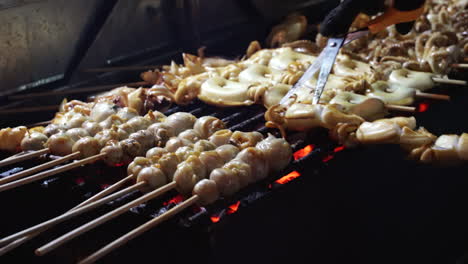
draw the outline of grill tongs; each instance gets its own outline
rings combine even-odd
[[[385,13],[370,22],[368,26],[362,29],[349,33],[342,37],[329,38],[326,46],[312,64],[298,81],[281,100],[279,104],[284,104],[294,95],[295,90],[303,86],[307,87],[313,95],[313,104],[318,104],[322,93],[325,87],[329,75],[335,62],[338,53],[341,47],[369,33],[377,33],[392,25],[416,20],[424,11],[424,5],[417,9],[409,11],[401,11],[396,9],[392,6],[387,9]],[[308,85],[307,81],[313,78],[319,68],[320,70],[317,82],[315,87]]]

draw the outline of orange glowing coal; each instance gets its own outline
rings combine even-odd
[[[210,219],[213,223],[215,223],[219,222],[220,218],[219,216],[211,216]]]
[[[275,181],[276,183],[280,184],[284,184],[289,182],[297,178],[302,175],[297,171],[292,171],[292,172]]]
[[[343,146],[339,146],[335,148],[334,149],[335,154],[336,153],[344,150],[346,148]]]
[[[230,214],[234,213],[238,210],[240,203],[240,201],[237,201],[237,202],[229,206],[228,209],[227,213]]]
[[[163,205],[166,206],[172,203],[173,204],[177,204],[183,201],[183,199],[182,194],[181,196],[180,194],[176,196],[165,202],[163,202]]]
[[[313,151],[314,147],[314,145],[307,145],[307,146],[302,149],[301,149],[297,151],[293,154],[295,160],[301,159],[302,158],[306,156]]]
[[[428,110],[429,106],[429,104],[427,103],[420,103],[418,106],[418,112],[426,112]]]

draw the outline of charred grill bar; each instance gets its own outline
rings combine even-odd
[[[105,264],[127,261],[156,261],[173,262],[200,261],[236,263],[241,262],[286,262],[317,261],[324,263],[358,262],[365,263],[453,263],[464,253],[468,240],[467,215],[463,209],[468,201],[466,193],[466,165],[453,168],[438,168],[422,166],[401,158],[401,151],[393,146],[381,146],[349,150],[332,143],[324,130],[313,134],[293,133],[288,136],[295,153],[295,160],[283,171],[247,188],[229,199],[223,199],[208,207],[193,207],[102,260]],[[66,176],[50,178],[40,183],[31,184],[10,192],[0,194],[1,201],[15,201],[3,203],[1,237],[61,213],[124,176],[124,168],[108,168],[97,164],[69,172]],[[129,213],[75,240],[51,254],[40,258],[33,256],[33,249],[69,230],[69,224],[60,225],[4,257],[5,262],[66,263],[75,262],[136,226],[168,210],[181,201],[176,192],[171,192],[158,199],[132,209]],[[247,19],[230,25],[223,25],[199,36],[172,37],[169,42],[184,50],[196,48],[194,43],[182,45],[176,42],[200,37],[210,52],[226,55],[242,54],[244,48],[250,39],[263,38],[262,32],[247,30],[251,19],[259,20],[258,11],[239,0],[239,8],[248,8]],[[451,103],[420,103],[418,118],[424,126],[437,132],[459,133],[468,130],[468,125],[452,114],[464,112],[468,93],[443,87],[453,98]],[[198,102],[185,106],[173,106],[166,114],[182,111],[190,112],[196,116],[213,115],[223,120],[230,129],[245,131],[257,130],[263,134],[277,132],[264,127],[263,109],[259,107],[221,109]],[[109,66],[161,64],[171,58],[178,58],[180,49],[169,50],[165,47],[137,48],[131,53],[109,60]],[[77,71],[66,88],[52,82],[35,90],[55,88],[64,89],[93,85],[136,81],[135,72],[118,71],[91,76]],[[132,193],[72,222],[77,226],[136,197],[138,193]],[[165,1],[154,2],[166,2],[161,8],[174,15],[181,11],[180,5],[189,5],[193,10],[190,15],[197,16],[200,8],[195,1],[175,1],[173,6]],[[24,113],[6,118],[8,125],[45,120],[49,113],[32,118]],[[41,160],[32,160],[17,166],[2,168],[2,177],[39,164]],[[30,100],[10,103],[6,97],[8,107],[40,105],[53,100],[49,98],[34,102]],[[91,68],[93,58],[89,54],[78,68]],[[102,10],[121,12],[124,5],[118,0],[115,5]],[[177,24],[183,34],[184,23],[172,18],[169,23]],[[200,25],[193,25],[194,35]],[[89,93],[82,93],[77,96],[83,98]],[[304,1],[314,6],[316,1]]]

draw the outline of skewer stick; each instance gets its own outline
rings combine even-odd
[[[147,183],[143,182],[140,182],[120,191],[106,197],[102,199],[88,204],[79,208],[75,209],[56,217],[44,222],[11,235],[0,240],[0,245],[6,244],[16,240],[24,236],[38,232],[44,231],[55,225],[86,212],[96,208],[104,204],[122,196],[131,192],[138,190]]]
[[[405,106],[395,105],[387,104],[386,107],[388,110],[396,111],[409,112],[416,112],[416,107]]]
[[[24,151],[20,151],[22,152],[19,152],[8,157],[2,160],[3,161],[4,161],[14,158],[27,154],[28,153]]]
[[[18,156],[12,157],[7,158],[1,161],[0,162],[0,167],[23,161],[37,157],[41,156],[41,155],[49,153],[49,149],[48,148],[44,148],[46,149],[39,150],[24,154]],[[0,180],[0,185],[2,182],[2,180]]]
[[[134,229],[126,234],[117,239],[86,258],[77,264],[89,264],[95,262],[109,253],[114,250],[118,248],[154,227],[174,216],[188,207],[194,204],[198,201],[199,198],[196,194],[185,201],[172,208],[166,212],[159,216]]]
[[[111,193],[112,193],[124,185],[129,181],[135,178],[136,177],[132,174],[128,175],[128,176],[106,188],[83,202],[79,204],[70,210],[73,210],[83,206],[89,203],[99,200],[104,197]]]
[[[44,126],[48,125],[53,121],[51,120],[47,120],[49,121],[44,121],[31,124],[25,125],[26,127],[31,128],[31,127]]]
[[[24,185],[47,177],[67,171],[85,164],[91,163],[102,158],[107,154],[102,153],[65,165],[61,167],[42,172],[32,176],[19,180],[5,184],[0,186],[0,192]]]
[[[466,86],[467,85],[467,81],[461,80],[456,80],[448,79],[444,78],[432,77],[432,80],[437,83],[445,84],[458,85]]]
[[[148,201],[159,196],[164,193],[176,187],[176,183],[174,181],[170,183],[163,186],[144,195],[139,198],[124,205],[98,218],[80,227],[69,232],[39,248],[35,251],[36,255],[41,256],[51,251],[72,239],[100,225],[126,212],[130,209],[140,204]]]
[[[79,156],[81,154],[78,152],[74,152],[76,153],[73,153],[55,160],[50,161],[45,163],[31,168],[9,176],[4,178],[0,179],[0,186],[7,183],[30,175],[40,171],[46,169],[73,159]],[[46,150],[50,150],[48,149],[43,149]]]
[[[468,63],[454,63],[456,64],[452,64],[451,67],[453,68],[464,69],[468,69]]]
[[[13,100],[28,99],[32,98],[52,96],[59,95],[63,95],[79,93],[92,92],[101,91],[116,87],[123,86],[136,86],[147,85],[148,83],[143,81],[142,82],[138,82],[126,83],[106,85],[99,86],[95,86],[65,90],[47,92],[33,93],[26,94],[20,95],[9,96],[8,99]]]
[[[421,92],[419,91],[420,90],[416,91],[416,97],[425,98],[431,99],[440,100],[450,101],[450,96],[446,95],[438,94],[427,93]]]
[[[68,211],[68,212],[72,211],[89,204],[115,191],[128,181],[134,178],[134,175],[129,175],[111,186],[105,189]],[[52,227],[53,226],[49,226],[39,230],[39,231],[33,233],[25,236],[12,242],[6,246],[0,249],[0,257],[7,253],[30,240]],[[134,190],[130,189],[126,189],[126,192],[121,192],[117,195],[118,194],[114,195],[118,197]],[[102,202],[103,203],[107,202],[107,200]],[[97,203],[93,206],[98,206]]]

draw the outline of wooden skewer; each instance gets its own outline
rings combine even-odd
[[[164,193],[176,187],[176,183],[174,181],[170,183],[163,186],[144,195],[139,198],[124,205],[98,218],[80,227],[69,232],[39,248],[35,251],[36,255],[41,256],[49,252],[65,243],[70,240],[100,225],[126,212],[130,209],[140,204],[148,201],[159,196]]]
[[[48,148],[44,148],[46,149],[39,150],[24,154],[18,156],[12,157],[7,158],[1,161],[0,162],[0,167],[23,161],[37,157],[41,156],[41,155],[49,153],[49,149]],[[2,180],[0,180],[0,185],[2,182]]]
[[[451,67],[453,68],[464,69],[468,69],[468,63],[454,63],[456,64],[452,64]]]
[[[47,120],[49,121],[44,121],[31,124],[25,125],[26,127],[31,128],[31,127],[44,126],[48,125],[53,121],[51,120]]]
[[[80,88],[65,90],[47,92],[35,93],[20,95],[9,96],[8,99],[13,100],[27,99],[32,98],[52,96],[59,95],[63,95],[79,93],[92,92],[105,90],[116,87],[123,86],[138,86],[147,85],[148,83],[143,81],[142,82],[138,82],[126,83],[116,84],[97,86],[88,87],[84,88]]]
[[[118,189],[128,181],[134,178],[134,175],[130,175],[105,189],[83,202],[78,205],[70,210],[69,212],[77,209],[89,204],[106,196],[112,193]],[[31,234],[25,236],[12,242],[6,246],[0,249],[0,257],[7,253],[28,241],[34,238],[43,232],[47,230],[53,226],[49,226],[41,229],[38,231]],[[121,192],[114,197],[119,197],[128,193],[132,191],[132,189],[126,189],[126,192]],[[105,200],[100,202],[104,203],[108,202]],[[99,206],[97,202],[94,206]]]
[[[80,70],[83,72],[103,72],[122,71],[126,71],[145,70],[151,70],[160,68],[160,66],[152,65],[148,65],[144,66],[133,66],[115,67],[111,67],[95,68],[91,68]]]
[[[445,84],[458,85],[466,86],[467,84],[467,82],[463,80],[458,80],[448,79],[444,78],[432,77],[433,81],[437,83]]]
[[[438,94],[426,93],[418,91],[416,91],[416,97],[425,98],[431,99],[440,100],[450,101],[450,96],[446,95]]]
[[[113,200],[131,192],[138,190],[146,184],[145,182],[140,182],[120,191],[110,195],[102,199],[95,201],[83,206],[76,209],[73,209],[70,211],[61,215],[44,222],[11,235],[0,240],[0,245],[5,245],[3,244],[9,243],[23,237],[24,236],[35,233],[39,231],[44,231],[49,228],[55,225],[74,217],[96,208]]]
[[[395,111],[410,112],[416,112],[416,107],[407,106],[393,105],[389,104],[385,107],[389,110]]]
[[[4,161],[14,158],[27,154],[27,152],[23,151],[20,152],[15,154],[13,154],[13,155],[6,158],[1,161]]]
[[[102,158],[107,154],[102,153],[65,165],[61,167],[42,172],[32,176],[19,180],[5,184],[0,186],[0,192],[14,188],[20,186],[39,180],[59,173],[67,171],[85,164],[91,163]]]
[[[49,106],[30,107],[18,108],[10,109],[0,110],[0,114],[22,113],[34,112],[47,111],[57,110],[59,107],[59,105],[47,105]]]
[[[73,208],[72,209],[72,210],[83,206],[89,203],[99,200],[104,197],[120,188],[124,185],[129,181],[134,179],[136,177],[132,174],[131,174],[119,181],[106,188],[100,192],[89,198],[83,202]]]
[[[79,156],[81,154],[78,152],[74,152],[76,153],[73,153],[55,160],[50,161],[45,163],[31,168],[14,174],[4,178],[0,179],[0,186],[7,183],[30,175],[40,171],[46,169],[73,159]],[[43,150],[47,150],[49,149],[45,149]]]
[[[188,207],[194,204],[198,201],[199,198],[196,194],[185,201],[172,208],[166,212],[159,216],[143,224],[124,235],[99,250],[78,263],[79,264],[89,264],[95,262],[109,253],[149,230],[163,222],[174,216]]]

